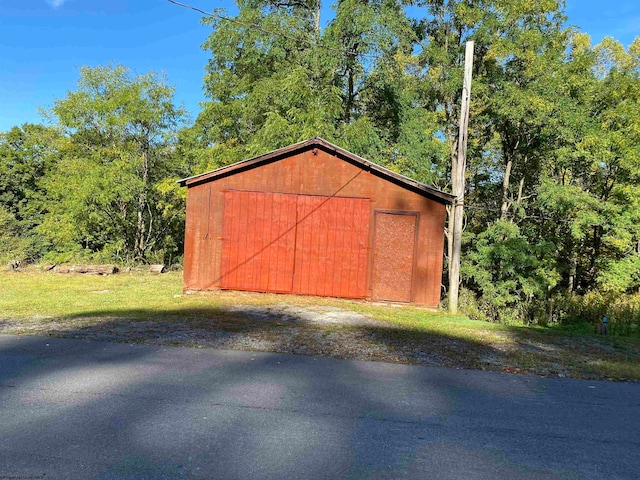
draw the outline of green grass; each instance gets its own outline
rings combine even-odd
[[[246,347],[277,351],[329,355],[340,357],[441,365],[463,368],[476,368],[543,375],[640,381],[640,339],[596,336],[590,331],[573,328],[509,326],[481,322],[413,306],[384,305],[338,299],[239,292],[206,292],[182,295],[181,273],[173,272],[155,276],[138,273],[123,273],[109,276],[30,272],[0,273],[0,333],[23,333],[196,346],[222,346],[215,340],[220,333],[261,339],[263,347]],[[281,321],[287,308],[315,309],[321,307],[348,310],[382,322],[369,325],[309,324],[302,321]],[[237,309],[238,304],[260,314],[257,318]],[[245,348],[236,344],[221,344],[230,348]],[[176,338],[176,330],[185,335]]]
[[[126,315],[130,310],[145,309],[159,312],[166,309],[179,307],[186,304],[173,296],[182,294],[180,276],[174,273],[152,276],[136,273],[105,276],[27,272],[28,273],[7,273],[0,275],[0,312],[2,317],[18,318],[71,316],[99,311],[107,311],[120,312]]]

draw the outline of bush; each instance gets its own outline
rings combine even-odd
[[[462,313],[474,320],[478,320],[493,323],[498,323],[510,325],[526,323],[525,318],[525,310],[520,306],[496,306],[493,302],[487,301],[482,297],[478,298],[474,292],[466,288],[461,288],[459,296],[459,308]]]
[[[482,310],[474,292],[466,288],[462,287],[459,292],[459,298],[458,303],[460,311],[473,320],[478,320],[489,321],[489,319],[483,310]]]
[[[0,206],[0,265],[5,266],[12,262],[22,263],[29,260],[30,242],[26,239],[19,236],[19,223],[9,211]]]
[[[559,275],[550,259],[550,250],[556,248],[549,242],[541,242],[531,243],[516,224],[502,220],[494,223],[478,236],[473,247],[466,254],[461,271],[465,280],[470,287],[480,294],[467,315],[494,322],[508,324],[522,324],[533,323],[537,317],[544,320],[544,315],[537,314],[538,302],[543,302],[549,292],[557,283]],[[530,311],[533,306],[535,311]]]

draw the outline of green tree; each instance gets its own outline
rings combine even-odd
[[[590,124],[587,133],[577,145],[587,168],[583,169],[581,180],[585,188],[598,203],[594,211],[594,220],[587,230],[590,238],[583,252],[590,256],[582,261],[585,280],[597,284],[603,289],[620,292],[640,287],[639,253],[640,232],[637,227],[640,222],[640,133],[640,39],[636,39],[627,51],[616,41],[609,38],[593,48],[596,60],[595,69],[597,89],[591,99],[589,111],[597,121]]]
[[[151,255],[176,255],[181,237],[183,208],[179,191],[173,181],[184,174],[174,156],[177,129],[182,125],[184,111],[173,104],[173,89],[156,73],[134,76],[123,66],[90,68],[83,66],[77,90],[56,101],[49,115],[63,134],[57,145],[61,158],[46,183],[51,203],[41,230],[50,238],[56,251],[92,254],[99,252],[104,256],[127,261],[144,261]]]
[[[10,213],[4,206],[0,205],[0,265],[5,265],[11,261],[21,262],[29,259],[30,255],[31,246],[29,241],[21,230],[20,225],[13,214]]]
[[[319,4],[300,2],[238,2],[239,12],[234,19],[209,18],[204,21],[214,29],[203,47],[212,54],[205,78],[205,92],[209,98],[192,131],[184,134],[186,149],[194,151],[195,164],[214,167],[319,135],[367,158],[403,168],[404,162],[398,160],[396,144],[404,131],[415,126],[404,114],[412,100],[402,92],[407,85],[403,59],[411,54],[415,35],[399,1],[365,1],[343,0],[335,4],[335,16],[322,31],[318,19]]]
[[[559,279],[554,263],[553,246],[551,242],[539,240],[532,244],[515,223],[504,220],[498,220],[479,235],[474,249],[468,253],[462,272],[472,287],[482,292],[481,303],[484,307],[484,311],[491,321],[502,321],[510,319],[521,320],[526,317],[526,309],[535,299],[546,298],[547,292],[555,286]]]
[[[35,228],[40,224],[47,206],[47,199],[42,185],[43,179],[55,163],[55,144],[58,134],[55,130],[41,125],[25,124],[20,127],[14,127],[7,132],[0,133],[0,204],[2,220],[2,229],[6,234],[15,237],[15,241],[5,238],[0,243],[0,249],[13,259],[24,261],[31,261],[36,259],[44,252],[45,246],[41,237],[35,232]]]
[[[468,206],[465,251],[471,255],[478,254],[477,236],[495,226],[497,220],[513,221],[516,214],[522,215],[525,200],[535,197],[542,167],[555,147],[555,117],[561,108],[556,89],[561,80],[555,71],[562,65],[568,35],[563,26],[563,3],[559,1],[527,2],[512,0],[469,1],[463,0],[425,1],[416,2],[425,10],[425,17],[415,23],[420,45],[419,68],[415,73],[419,79],[421,105],[433,114],[432,119],[437,125],[437,134],[446,146],[446,151],[435,170],[441,173],[438,183],[441,188],[448,188],[451,162],[457,157],[459,106],[462,87],[464,50],[466,41],[475,41],[475,52],[467,165],[467,183],[466,202]],[[537,241],[536,233],[523,226],[522,235],[532,243]],[[482,293],[485,284],[474,282],[475,288]],[[447,232],[449,252],[452,246],[452,236]],[[505,282],[511,272],[504,270]]]
[[[556,239],[559,246],[558,262],[569,292],[584,292],[596,288],[621,292],[638,287],[638,219],[638,183],[640,171],[637,116],[640,112],[638,64],[633,52],[638,49],[638,39],[627,51],[614,39],[607,39],[593,48],[587,35],[573,36],[570,58],[563,68],[568,87],[566,96],[571,102],[566,102],[558,126],[559,146],[552,162],[544,172],[538,193],[539,213],[550,220],[542,228],[541,234]]]
[[[204,84],[206,94],[210,99],[204,106],[196,124],[196,139],[208,152],[210,166],[228,163],[286,145],[314,135],[333,137],[333,126],[340,113],[340,93],[331,83],[331,71],[322,64],[322,58],[317,47],[316,9],[304,2],[244,2],[238,2],[239,13],[234,22],[212,17],[203,21],[214,29],[203,47],[211,53]]]

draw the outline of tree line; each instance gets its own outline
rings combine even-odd
[[[448,192],[451,162],[457,154],[458,124],[465,41],[475,41],[475,53],[467,165],[466,211],[462,269],[464,294],[478,315],[494,321],[552,316],[552,299],[568,295],[634,293],[640,286],[640,39],[625,47],[611,37],[594,46],[588,35],[568,26],[562,0],[339,0],[323,29],[320,0],[237,0],[238,14],[233,18],[214,12],[201,20],[212,29],[203,47],[210,55],[203,82],[206,99],[193,122],[176,103],[168,80],[157,74],[135,75],[123,66],[83,67],[77,89],[54,103],[42,125],[22,125],[0,134],[0,258],[27,260],[110,259],[122,262],[179,261],[182,250],[184,197],[175,180],[318,136],[393,170]]]

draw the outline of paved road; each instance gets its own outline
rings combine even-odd
[[[531,377],[494,373],[250,352],[140,346],[50,338],[0,335],[0,477],[59,479],[360,479],[514,479],[537,478],[636,479],[640,477],[640,385]]]

